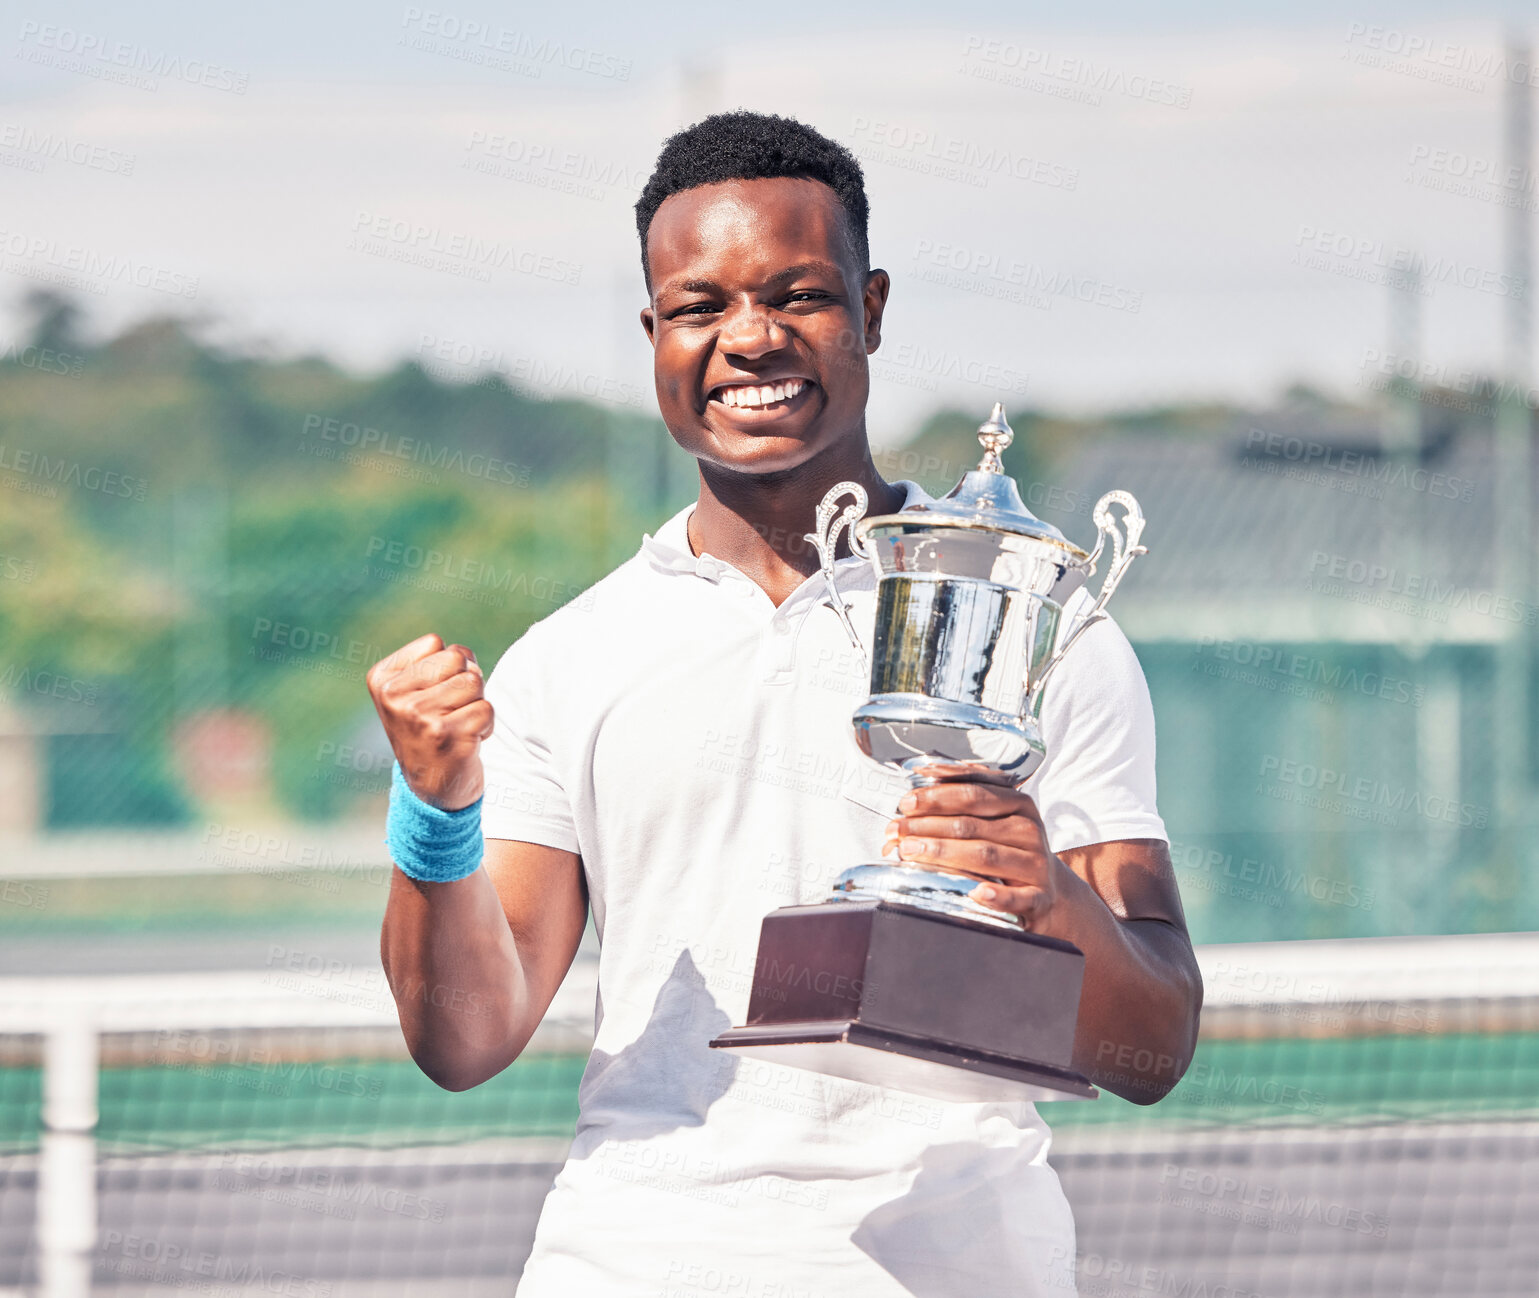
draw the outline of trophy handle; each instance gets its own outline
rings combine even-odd
[[[872,553],[855,533],[854,524],[865,515],[868,505],[868,495],[861,485],[850,480],[834,485],[825,495],[816,510],[816,531],[804,534],[804,538],[815,546],[819,555],[821,571],[837,612],[849,638],[869,673],[869,657],[850,619],[848,609],[837,587],[835,576],[835,556],[838,534],[844,527],[849,529],[849,543],[852,554],[868,561]],[[855,498],[854,503],[839,509],[838,501],[847,494]]]
[[[1104,609],[1135,558],[1149,551],[1139,543],[1145,524],[1141,508],[1132,494],[1124,490],[1114,490],[1105,494],[1096,504],[1092,517],[1098,529],[1098,542],[1086,561],[1087,576],[1093,575],[1109,536],[1112,543],[1112,556],[1096,602],[1074,625],[1060,648],[1041,673],[1031,696],[1029,710],[1034,714],[1040,703],[1042,689],[1053,670],[1086,630],[1106,617]],[[1121,505],[1125,515],[1120,529],[1110,509],[1114,505]]]

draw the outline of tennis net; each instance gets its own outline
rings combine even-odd
[[[324,969],[281,986],[243,974],[0,980],[0,1291],[67,1290],[71,1248],[84,1282],[118,1297],[168,1292],[301,1293],[312,1297],[508,1293],[527,1255],[539,1208],[572,1130],[592,1008],[593,967],[576,968],[532,1050],[500,1078],[464,1094],[439,1092],[406,1058],[383,985],[340,991]],[[1080,1294],[1188,1298],[1330,1298],[1334,1295],[1533,1295],[1539,1267],[1539,955],[1539,934],[1243,944],[1200,948],[1207,995],[1198,1057],[1170,1097],[1145,1108],[1106,1095],[1092,1103],[1043,1106],[1054,1136],[1052,1159],[1075,1210]],[[59,1185],[88,1157],[97,1191],[85,1221]]]

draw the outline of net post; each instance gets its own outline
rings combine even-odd
[[[98,1118],[99,1034],[88,1010],[83,1005],[51,1027],[45,1037],[41,1152],[37,1204],[41,1298],[90,1298],[97,1225],[96,1162],[95,1136]]]

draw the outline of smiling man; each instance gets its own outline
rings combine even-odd
[[[886,483],[872,463],[863,413],[891,281],[869,265],[866,198],[859,166],[844,148],[785,118],[735,112],[710,118],[669,139],[637,206],[658,399],[669,432],[699,464],[699,500],[669,519],[590,594],[529,628],[485,682],[470,650],[425,635],[374,666],[368,683],[399,763],[391,810],[392,882],[381,951],[412,1057],[440,1085],[463,1090],[497,1074],[523,1051],[575,954],[591,906],[600,941],[598,1037],[581,1084],[578,1132],[542,1216],[520,1298],[647,1294],[781,1296],[1058,1295],[1073,1291],[1074,1222],[1047,1156],[1048,1130],[1030,1103],[946,1104],[709,1050],[707,1042],[745,1013],[761,917],[782,904],[825,899],[832,877],[884,841],[886,854],[980,876],[979,898],[1081,948],[1087,959],[1074,1065],[1110,1090],[1147,1104],[1170,1090],[1192,1055],[1201,990],[1154,797],[1154,724],[1142,670],[1114,622],[1094,626],[1059,669],[1041,718],[1049,758],[1021,791],[964,782],[915,791],[893,812],[902,787],[856,752],[848,718],[867,689],[804,534],[825,491],[842,480],[861,483],[878,514],[930,500],[915,482]],[[846,552],[836,569],[857,625],[871,627],[874,576]],[[988,999],[990,987],[958,987],[955,994]]]

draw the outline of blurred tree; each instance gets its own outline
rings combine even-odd
[[[371,715],[361,674],[376,657],[428,628],[474,645],[486,659],[609,569],[612,542],[660,521],[659,448],[670,444],[659,422],[578,401],[542,401],[500,380],[449,385],[408,363],[377,377],[354,378],[323,359],[273,360],[239,355],[202,341],[187,320],[147,318],[95,345],[80,338],[80,312],[68,298],[43,290],[28,296],[29,341],[81,355],[86,363],[66,374],[11,360],[0,367],[0,689],[35,714],[49,709],[32,682],[62,680],[94,700],[82,717],[64,717],[50,746],[55,824],[181,820],[189,810],[170,771],[169,734],[191,712],[236,706],[267,718],[275,735],[277,796],[291,814],[329,815],[345,808],[361,783],[318,780],[316,753]],[[637,482],[615,474],[612,443],[646,445]]]
[[[27,335],[28,341],[36,347],[77,354],[81,346],[77,330],[81,317],[78,307],[66,296],[49,289],[36,289],[27,293],[23,301],[23,313],[30,322]]]

